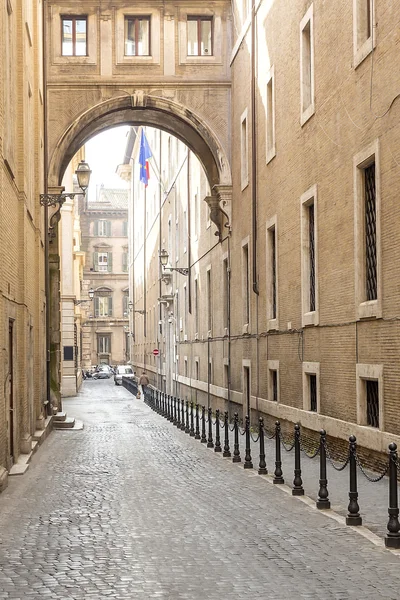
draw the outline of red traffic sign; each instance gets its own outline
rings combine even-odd
[[[159,351],[157,348],[153,350],[153,355],[155,355],[155,356],[159,355]]]

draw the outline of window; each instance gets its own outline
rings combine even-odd
[[[381,237],[380,228],[380,187],[379,164],[379,148],[377,140],[354,158],[354,185],[356,224],[355,230],[356,256],[356,271],[355,275],[356,295],[356,308],[358,318],[371,317],[379,317],[381,313],[381,258],[380,241]]]
[[[188,375],[188,361],[187,357],[184,357],[184,375],[187,379]]]
[[[244,366],[243,369],[243,408],[246,412],[246,415],[250,415],[250,411],[251,407],[250,403],[251,397],[251,389],[250,370],[250,366]]]
[[[303,362],[303,409],[309,411],[319,413],[320,411],[320,363]]]
[[[247,324],[247,329],[245,333],[248,333],[248,328],[250,313],[250,295],[249,286],[250,282],[249,279],[250,275],[249,270],[249,250],[248,243],[242,245],[242,294],[243,302],[243,325],[246,326]]]
[[[300,88],[301,110],[301,126],[315,113],[314,102],[314,50],[313,27],[313,5],[311,5],[300,24]]]
[[[228,359],[224,359],[224,385],[225,389],[229,389],[227,388],[230,387],[229,376],[229,363]]]
[[[124,318],[128,318],[129,316],[129,305],[128,307],[129,301],[129,293],[127,292],[125,292],[123,296],[123,316]]]
[[[194,289],[195,319],[195,338],[198,337],[199,327],[199,292],[198,279],[195,279],[194,284]]]
[[[208,334],[209,338],[211,336],[212,324],[212,285],[211,272],[211,268],[208,268],[207,273],[207,318],[208,330]]]
[[[196,357],[195,360],[195,379],[198,380],[200,379],[199,362],[199,358]]]
[[[112,297],[99,296],[94,298],[95,311],[95,317],[103,317],[112,316]]]
[[[357,420],[358,424],[379,429],[383,429],[384,425],[383,412],[383,365],[363,364],[356,364],[356,371],[357,412]]]
[[[267,360],[267,377],[268,399],[274,402],[279,402],[279,361],[275,360]]]
[[[123,223],[123,234],[121,234],[125,237],[129,236],[128,235],[128,221],[124,220]]]
[[[109,221],[103,220],[99,220],[94,222],[94,236],[105,237],[110,237],[111,235],[111,222]]]
[[[125,56],[150,56],[150,16],[125,16]]]
[[[187,52],[188,56],[210,56],[213,54],[212,43],[212,30],[213,22],[212,17],[188,16],[187,21]]]
[[[277,290],[278,286],[277,267],[277,219],[276,216],[267,223],[266,257],[266,262],[267,270],[266,274],[267,296],[267,329],[269,330],[278,328],[278,305]]]
[[[317,325],[319,321],[318,307],[317,250],[317,188],[314,186],[301,196],[301,238],[302,260],[302,300],[303,326],[310,325]]]
[[[111,335],[109,334],[98,334],[97,339],[97,352],[100,354],[111,354]]]
[[[94,252],[94,271],[99,272],[112,272],[112,252]]]
[[[275,103],[274,96],[275,92],[274,85],[274,67],[272,67],[267,76],[266,101],[266,159],[267,163],[276,155],[275,145]]]
[[[374,29],[375,18],[374,20],[374,5],[373,0],[353,0],[353,40],[354,66],[356,67],[371,53],[375,46]]]
[[[128,254],[127,252],[123,252],[122,255],[122,270],[123,272],[127,272],[128,270]]]
[[[62,26],[62,56],[87,56],[87,16],[61,16]]]
[[[241,149],[241,187],[242,191],[247,186],[249,182],[248,167],[248,142],[247,119],[247,108],[246,111],[242,114],[241,121],[240,139]]]

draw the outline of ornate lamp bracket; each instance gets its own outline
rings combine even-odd
[[[232,186],[216,185],[212,189],[213,195],[206,197],[205,199],[210,209],[210,218],[217,228],[215,235],[221,240],[226,229],[231,234],[231,212]]]

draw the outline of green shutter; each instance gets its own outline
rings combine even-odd
[[[128,256],[126,252],[125,251],[122,255],[122,271],[125,272],[127,271],[127,260]]]
[[[95,221],[94,222],[94,235],[97,236],[98,236],[99,225],[97,220]]]
[[[111,237],[111,223],[112,222],[108,221],[106,223],[106,233],[107,237]]]
[[[123,236],[127,236],[128,235],[127,231],[128,233],[128,223],[127,221],[123,221]]]
[[[112,253],[110,252],[108,253],[107,254],[107,268],[108,272],[112,272]]]
[[[94,307],[95,317],[98,317],[99,315],[99,297],[95,297],[94,300]]]
[[[113,313],[112,308],[112,298],[111,295],[108,299],[108,316],[112,316]]]
[[[93,255],[93,265],[94,271],[98,271],[98,252],[94,252]]]

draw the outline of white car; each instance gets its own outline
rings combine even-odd
[[[135,374],[131,366],[129,365],[120,365],[118,366],[117,366],[115,371],[114,378],[115,385],[121,385],[122,383],[122,377],[133,378],[135,378]]]

